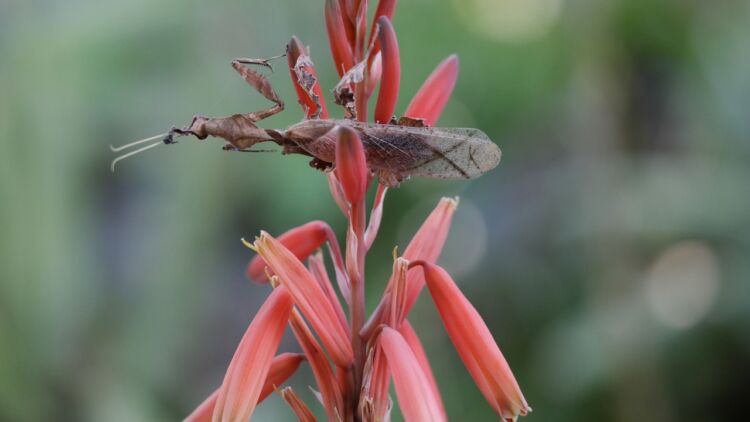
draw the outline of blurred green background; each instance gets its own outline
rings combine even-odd
[[[750,382],[750,90],[750,5],[747,1],[623,0],[418,0],[400,2],[394,21],[401,47],[402,79],[399,112],[438,62],[454,51],[462,59],[458,85],[439,125],[482,128],[504,151],[501,167],[472,183],[412,180],[388,194],[382,231],[367,263],[370,310],[387,281],[393,244],[403,247],[440,196],[462,197],[442,262],[488,322],[534,410],[527,421],[741,421]],[[340,233],[345,221],[329,197],[325,178],[308,167],[305,158],[222,152],[219,142],[185,141],[176,146],[158,148],[124,163],[112,174],[108,146],[146,137],[188,122],[194,114],[219,115],[256,110],[268,105],[228,67],[233,56],[263,57],[281,53],[292,33],[309,45],[326,91],[336,83],[325,36],[322,1],[96,1],[2,0],[0,10],[0,421],[167,421],[182,418],[219,384],[236,344],[269,289],[247,282],[243,268],[252,254],[238,242],[265,229],[275,234],[313,219],[327,219]],[[423,295],[411,317],[428,349],[451,420],[493,420],[492,414],[451,346],[427,295]],[[283,65],[271,78],[289,108],[266,123],[281,128],[302,118]],[[276,395],[261,406],[257,420],[292,420],[291,414]],[[305,366],[291,383],[311,404],[309,367]],[[296,348],[288,338],[282,348]]]

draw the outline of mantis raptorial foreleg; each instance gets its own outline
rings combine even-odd
[[[236,58],[231,63],[232,67],[238,72],[247,83],[267,99],[275,103],[272,107],[254,112],[216,118],[210,118],[202,116],[196,116],[188,127],[182,128],[173,128],[164,140],[165,143],[174,143],[173,135],[193,135],[200,139],[205,139],[208,135],[223,138],[238,150],[244,150],[249,148],[257,142],[274,141],[276,137],[272,131],[258,128],[255,123],[274,115],[284,110],[284,103],[279,97],[266,77],[260,73],[246,66],[249,65],[256,65],[265,67],[272,70],[269,61],[282,56],[278,56],[266,59]]]

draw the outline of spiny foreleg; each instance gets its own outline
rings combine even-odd
[[[255,65],[267,67],[268,69],[273,70],[269,62],[273,59],[281,56],[265,59],[237,58],[232,61],[232,67],[242,76],[245,81],[267,99],[276,104],[270,108],[248,114],[248,116],[256,122],[267,118],[284,110],[284,104],[275,91],[267,78],[258,72],[245,66],[248,65]]]
[[[245,65],[258,65],[272,69],[269,61],[277,57],[266,59],[259,59],[239,58],[232,61],[232,66],[243,78],[247,83],[267,99],[275,104],[271,107],[260,111],[217,118],[213,118],[201,116],[195,116],[191,124],[183,128],[173,128],[164,139],[164,143],[168,144],[176,142],[174,139],[176,135],[192,135],[200,139],[204,139],[208,136],[214,136],[224,139],[237,150],[244,150],[248,149],[258,142],[272,141],[279,143],[281,136],[277,131],[259,128],[255,123],[280,112],[284,110],[284,104],[266,77]]]

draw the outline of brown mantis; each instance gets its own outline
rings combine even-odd
[[[232,66],[248,84],[275,105],[261,111],[216,118],[195,116],[190,125],[183,128],[174,128],[167,133],[148,138],[119,147],[110,147],[115,152],[152,142],[148,145],[122,155],[113,160],[111,167],[113,172],[118,161],[159,145],[176,143],[175,136],[192,135],[201,140],[211,136],[226,140],[225,150],[257,152],[251,149],[257,143],[272,142],[282,147],[282,154],[300,154],[312,157],[311,166],[321,170],[331,169],[335,164],[335,152],[337,140],[337,127],[348,127],[355,130],[361,139],[370,171],[379,177],[381,185],[394,186],[409,177],[416,176],[444,179],[469,179],[477,177],[497,166],[501,157],[501,150],[480,129],[460,128],[437,128],[425,126],[420,119],[403,117],[388,124],[367,123],[351,119],[325,119],[313,118],[304,120],[285,129],[266,129],[258,127],[256,123],[284,110],[284,103],[275,92],[267,78],[246,65],[257,65],[271,69],[270,59],[250,59],[240,58],[232,61]]]

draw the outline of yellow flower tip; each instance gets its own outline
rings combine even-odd
[[[392,254],[394,261],[398,258],[398,245],[394,246],[393,251],[392,249]]]
[[[246,247],[257,253],[258,251],[255,245],[254,244],[249,242],[243,237],[242,239],[241,237],[241,241],[245,247]]]

